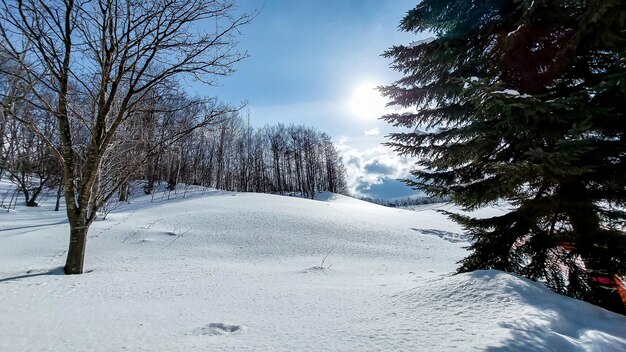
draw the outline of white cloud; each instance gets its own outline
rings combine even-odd
[[[346,136],[339,136],[335,138],[336,140],[336,144],[339,145],[347,145],[348,141],[349,143],[350,138]]]
[[[405,157],[401,157],[388,147],[381,145],[362,149],[356,148],[352,144],[356,142],[349,138],[343,137],[338,139],[337,145],[342,154],[347,173],[347,181],[350,192],[356,196],[366,196],[378,198],[392,198],[402,192],[401,188],[404,187],[394,180],[398,179],[410,178],[409,172],[414,166],[415,160]],[[406,186],[406,195],[414,193]]]
[[[378,136],[380,134],[380,130],[376,127],[370,130],[364,131],[364,134],[367,136]]]

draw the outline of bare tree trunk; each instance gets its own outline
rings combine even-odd
[[[83,267],[86,248],[86,243],[88,227],[83,221],[80,221],[81,214],[74,214],[75,219],[70,221],[70,240],[66,263],[64,269],[65,274],[69,275],[74,274],[79,274],[83,273]]]
[[[120,186],[119,197],[119,202],[126,202],[129,200],[129,196],[130,186],[128,182],[127,182]]]
[[[60,205],[60,201],[62,193],[63,187],[63,182],[60,182],[57,188],[56,198],[56,202],[54,211],[59,211]]]

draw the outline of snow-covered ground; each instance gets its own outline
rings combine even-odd
[[[54,212],[52,200],[35,209],[19,206],[12,212],[0,209],[0,351],[476,351],[626,351],[626,318],[551,292],[539,284],[499,271],[484,271],[452,276],[457,261],[467,254],[460,229],[429,206],[411,211],[382,207],[343,196],[324,194],[315,200],[269,195],[196,190],[182,199],[140,197],[112,212],[105,221],[96,221],[89,233],[85,275],[62,276],[69,230],[63,212]]]

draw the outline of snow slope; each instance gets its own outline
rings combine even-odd
[[[588,304],[553,294],[538,284],[503,272],[487,271],[451,276],[459,259],[466,255],[460,229],[432,209],[414,211],[386,208],[339,195],[324,194],[315,200],[259,194],[246,194],[212,191],[190,193],[188,198],[150,203],[150,197],[139,198],[110,214],[107,220],[95,222],[89,234],[86,267],[90,272],[77,276],[61,276],[69,230],[62,213],[52,212],[53,201],[33,210],[18,206],[15,212],[0,211],[0,351],[295,351],[455,351],[626,351],[626,319]]]

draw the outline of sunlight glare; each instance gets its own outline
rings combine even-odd
[[[377,119],[386,113],[387,109],[385,106],[387,101],[376,89],[376,84],[362,84],[355,89],[350,102],[350,107],[353,114],[362,119]]]

